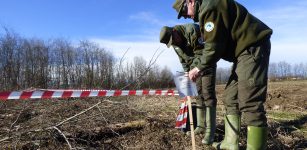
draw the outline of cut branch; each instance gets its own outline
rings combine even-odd
[[[73,149],[71,145],[66,137],[64,133],[60,132],[62,131],[60,130],[56,127],[54,126],[53,128],[59,132],[61,136],[62,134],[63,137],[67,143],[70,149],[71,150]]]
[[[146,124],[146,120],[136,120],[138,121],[134,121],[123,123],[113,124],[109,125],[106,127],[98,127],[94,129],[95,134],[96,133],[103,134],[109,134],[110,132],[114,133],[114,132],[118,134],[120,133],[122,134],[128,132],[132,130],[137,130],[143,128]]]

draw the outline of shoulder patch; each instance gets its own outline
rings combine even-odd
[[[215,27],[213,22],[206,22],[205,25],[205,29],[207,32],[211,32],[214,28]]]

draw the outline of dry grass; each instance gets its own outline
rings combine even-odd
[[[0,102],[0,149],[70,149],[70,145],[73,149],[182,149],[191,149],[190,137],[185,135],[183,132],[174,128],[176,116],[179,108],[178,97],[155,97],[151,96],[143,97],[134,96],[131,97],[95,98],[79,99],[45,100],[13,101]],[[269,121],[269,132],[270,130],[268,145],[270,149],[303,149],[307,147],[306,143],[307,117],[306,112],[307,104],[307,81],[288,81],[286,82],[274,82],[269,84],[268,95],[268,99],[266,105]],[[219,141],[223,139],[224,131],[222,117],[225,111],[221,102],[224,85],[217,86],[218,106],[218,129],[216,133],[215,141]],[[123,123],[138,121],[140,120],[144,121],[141,126],[128,128],[124,130],[115,130],[112,126]],[[49,128],[58,124],[64,120],[80,112],[100,102],[98,106],[58,126],[58,130]],[[241,126],[240,145],[243,150],[246,145],[246,126]],[[202,136],[196,136],[197,149],[210,149],[210,147],[203,146],[201,143]]]

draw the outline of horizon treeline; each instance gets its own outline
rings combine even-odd
[[[46,41],[38,38],[26,38],[22,37],[18,34],[3,27],[4,33],[0,32],[0,91],[21,90],[32,88],[53,89],[132,89],[163,89],[174,88],[173,75],[170,69],[165,66],[162,68],[154,63],[158,57],[154,58],[148,62],[143,57],[134,57],[132,62],[126,62],[121,58],[115,58],[113,53],[101,47],[96,43],[85,40],[75,44],[68,40],[59,38]],[[270,63],[269,72],[269,77],[270,81],[290,79],[306,79],[307,75],[307,64],[300,63],[292,65],[284,61],[276,63]],[[232,68],[217,68],[216,77],[216,84],[226,84]]]
[[[22,90],[30,88],[41,88],[45,89],[50,88],[73,89],[159,89],[174,88],[172,73],[168,67],[161,68],[155,64],[154,60],[147,62],[143,57],[134,57],[132,62],[126,62],[121,59],[115,58],[111,52],[101,47],[96,43],[85,40],[75,44],[68,40],[62,39],[54,39],[46,41],[36,38],[23,38],[16,33],[5,28],[3,33],[0,32],[0,91],[17,90]]]

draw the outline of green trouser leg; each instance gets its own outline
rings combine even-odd
[[[225,118],[225,136],[223,141],[219,143],[213,143],[213,147],[214,147],[217,149],[237,150],[239,150],[239,142],[240,124],[240,116],[238,115],[226,115]]]
[[[205,108],[204,110],[203,106],[196,106],[197,123],[196,126],[197,124],[196,130],[195,128],[194,133],[195,135],[202,134],[205,132]],[[187,135],[190,135],[191,134],[190,130],[188,133],[187,131]]]
[[[206,125],[204,139],[203,137],[202,143],[208,145],[212,144],[214,140],[214,138],[216,127],[216,107],[206,107]]]
[[[266,127],[262,127],[248,126],[247,144],[247,150],[265,150],[267,147],[267,136],[268,132]]]

